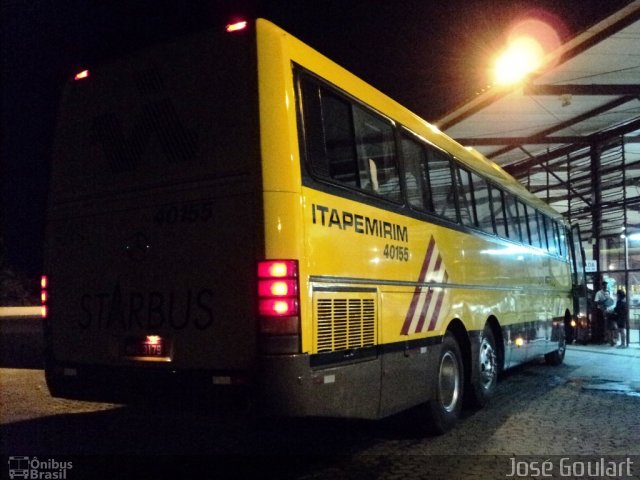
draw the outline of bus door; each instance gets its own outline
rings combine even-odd
[[[570,246],[572,277],[573,315],[569,325],[565,325],[565,330],[567,343],[571,343],[575,340],[581,343],[585,343],[589,340],[590,314],[588,295],[589,294],[586,282],[585,265],[585,254],[582,244],[580,234],[579,225],[576,224],[571,226],[569,241]]]

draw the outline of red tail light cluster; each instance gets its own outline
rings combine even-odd
[[[48,303],[49,299],[48,290],[48,277],[44,274],[41,278],[40,287],[41,285],[41,314],[42,318],[47,318],[48,314]]]
[[[299,335],[299,297],[298,264],[296,260],[268,260],[259,262],[257,267],[258,287],[258,312],[260,319],[260,333],[270,335]]]
[[[238,21],[233,23],[227,24],[225,28],[226,32],[230,33],[242,31],[246,29],[248,25],[248,21]]]
[[[74,79],[75,81],[79,81],[87,79],[90,77],[90,71],[85,69],[75,74]]]

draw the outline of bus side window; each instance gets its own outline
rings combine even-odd
[[[390,200],[398,202],[401,197],[400,183],[395,150],[395,137],[392,125],[362,108],[354,104],[353,109],[354,127],[358,160],[360,187],[378,194]]]
[[[469,172],[457,165],[455,169],[456,173],[456,182],[458,190],[458,195],[460,210],[460,218],[463,225],[470,226],[476,226],[476,222],[473,205],[472,189]]]
[[[542,225],[544,225],[546,247],[547,251],[553,253],[553,241],[551,229],[551,225],[549,219],[544,214],[540,214],[541,216]]]
[[[531,245],[535,247],[542,248],[541,238],[540,234],[540,230],[538,224],[537,211],[531,207],[527,206],[527,216],[529,224],[529,231],[531,239]]]
[[[510,193],[504,192],[505,208],[507,218],[508,230],[509,238],[516,241],[521,242],[522,240],[517,204],[515,198]]]
[[[348,103],[322,90],[322,111],[321,116],[325,139],[325,145],[328,161],[330,178],[353,187],[359,186],[357,174],[354,138],[350,107]]]
[[[566,253],[565,238],[562,232],[564,231],[562,227],[558,222],[554,222],[554,233],[558,249],[558,255],[563,258],[566,258]]]
[[[473,192],[474,200],[478,223],[478,227],[482,230],[488,233],[494,233],[492,215],[489,200],[489,189],[486,180],[475,173],[471,172],[471,180],[473,188]]]
[[[304,135],[306,151],[311,170],[316,175],[333,180],[343,185],[377,194],[394,201],[400,201],[401,193],[395,148],[395,138],[392,124],[329,90],[317,85],[313,80],[303,77],[300,83],[303,102]]]
[[[434,209],[434,213],[454,222],[458,221],[455,197],[455,185],[451,170],[451,159],[445,154],[429,147],[428,169],[429,173],[430,187]]]
[[[317,86],[304,79],[300,83],[300,90],[302,101],[302,111],[304,134],[304,143],[307,163],[311,171],[316,174],[325,177],[329,177],[329,167],[328,156],[325,146],[325,133],[323,129],[320,99],[320,92]]]
[[[548,250],[551,254],[555,255],[559,255],[559,251],[558,246],[557,237],[555,233],[555,221],[546,216],[544,217],[546,228]]]
[[[545,223],[545,216],[541,212],[537,212],[539,230],[540,232],[540,238],[541,248],[546,251],[549,251],[549,247],[547,241],[547,235]]]
[[[566,250],[564,242],[564,238],[562,234],[563,230],[562,226],[557,222],[554,222],[555,226],[555,234],[557,242],[558,248],[558,254],[561,258],[565,258],[566,256]]]
[[[517,206],[519,214],[519,225],[522,236],[522,242],[527,245],[531,244],[527,219],[526,209],[525,205],[521,202],[517,200]]]
[[[332,179],[340,183],[354,187],[358,187],[356,163],[356,154],[350,104],[320,87],[304,77],[301,82],[303,105],[304,130],[306,151],[312,172],[319,176]]]
[[[502,237],[507,238],[507,230],[508,230],[505,217],[504,209],[503,192],[499,188],[492,186],[491,189],[491,195],[493,211],[496,229],[497,234]]]
[[[433,212],[433,207],[431,203],[431,197],[428,190],[429,180],[427,175],[428,173],[426,166],[426,156],[424,148],[422,144],[403,135],[401,139],[401,145],[402,155],[404,162],[405,182],[407,194],[407,200],[410,206],[422,211]]]

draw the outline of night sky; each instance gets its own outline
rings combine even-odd
[[[234,16],[266,17],[428,120],[434,121],[473,96],[487,84],[491,54],[500,48],[510,25],[528,15],[554,24],[564,42],[626,4],[630,0],[532,0],[528,1],[430,0],[381,1],[377,0],[252,1],[50,0],[1,0],[2,118],[0,143],[1,167],[1,232],[8,263],[17,271],[36,277],[41,272],[45,205],[57,105],[63,82],[82,67],[94,65],[143,46],[198,30],[221,27]]]

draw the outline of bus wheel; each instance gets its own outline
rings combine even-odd
[[[483,332],[476,361],[476,365],[472,366],[473,376],[470,381],[469,398],[471,404],[475,406],[482,407],[487,405],[494,394],[496,389],[499,370],[498,360],[495,337],[489,325],[486,325]]]
[[[557,366],[563,363],[566,351],[566,342],[563,336],[559,341],[557,350],[548,353],[544,356],[546,364],[553,366]]]
[[[464,379],[462,360],[459,346],[452,333],[448,332],[444,336],[437,368],[437,374],[434,379],[434,398],[428,402],[428,406],[432,424],[437,433],[444,433],[453,428],[456,423],[461,411]]]
[[[45,366],[44,371],[46,384],[52,397],[66,398],[71,399],[83,399],[83,384],[76,378],[65,377],[62,373],[63,369],[53,360],[51,355],[47,352],[45,352]]]
[[[48,389],[52,397],[76,399],[78,398],[79,388],[67,379],[66,379],[61,376],[54,374],[49,370],[45,369],[45,378]]]

